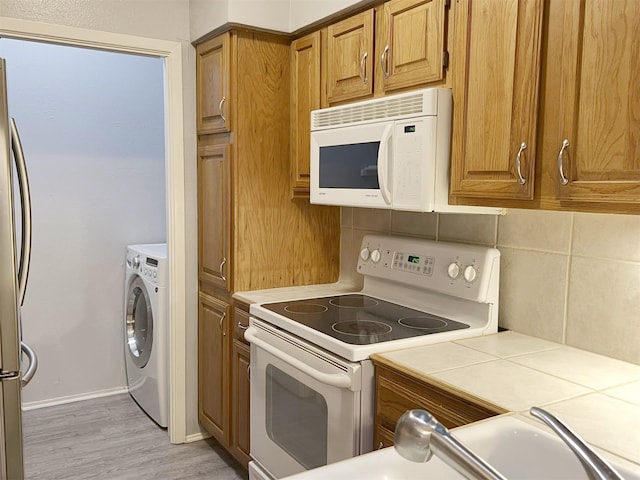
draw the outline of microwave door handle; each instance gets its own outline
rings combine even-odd
[[[391,192],[388,185],[389,175],[389,149],[391,146],[392,136],[394,124],[390,123],[385,129],[382,136],[378,153],[378,178],[381,194],[386,204],[391,206]]]
[[[244,334],[244,338],[250,343],[274,356],[306,374],[318,381],[324,384],[341,388],[350,388],[352,384],[350,377],[345,374],[330,374],[319,371],[279,349],[274,347],[267,342],[259,338],[254,334],[255,328],[249,327]]]

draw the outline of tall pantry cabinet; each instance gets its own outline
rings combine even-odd
[[[233,292],[337,281],[339,270],[339,208],[310,205],[308,200],[291,199],[290,178],[290,42],[287,37],[244,29],[234,29],[196,45],[197,109],[199,307],[198,332],[199,419],[201,424],[245,466],[249,459],[248,381],[250,368],[249,348],[242,335],[248,320],[248,306],[232,301]]]

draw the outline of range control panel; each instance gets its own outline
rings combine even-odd
[[[392,268],[422,275],[433,276],[433,269],[435,262],[435,258],[430,256],[423,256],[401,252],[394,252]]]
[[[490,302],[493,290],[497,291],[499,279],[499,267],[500,253],[497,249],[488,247],[405,237],[377,235],[366,235],[363,239],[359,255],[357,271],[366,276],[376,277],[416,286],[420,288],[480,302]]]

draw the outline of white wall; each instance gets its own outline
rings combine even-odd
[[[25,404],[108,391],[125,387],[122,312],[123,308],[124,252],[127,244],[166,242],[163,59],[5,39],[0,39],[0,55],[7,60],[9,109],[18,124],[28,165],[32,195],[33,237],[32,265],[22,317],[24,339],[36,350],[40,360],[38,373],[23,394]]]
[[[293,32],[332,14],[350,7],[364,5],[374,3],[370,0],[290,0],[290,19],[289,32]]]
[[[328,16],[352,6],[370,4],[373,0],[189,0],[190,14],[190,33],[192,41],[199,39],[213,30],[229,22],[249,25],[282,32],[291,33]]]
[[[121,33],[160,39],[180,41],[188,39],[189,24],[188,13],[188,0],[11,0],[1,0],[0,5],[0,16],[26,20],[98,30],[117,33]]]

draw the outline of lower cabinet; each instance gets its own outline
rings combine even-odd
[[[384,448],[393,445],[395,426],[400,416],[408,410],[415,409],[423,409],[428,411],[447,428],[454,428],[507,412],[502,408],[430,379],[414,376],[387,364],[383,358],[375,356],[372,359],[375,366],[375,389],[374,449]]]
[[[230,381],[229,366],[229,344],[227,340],[228,318],[230,311],[230,305],[206,294],[201,292],[199,296],[198,341],[198,375],[199,421],[216,440],[225,446],[229,444],[230,437],[229,398],[228,394]]]
[[[206,430],[246,468],[250,459],[249,410],[250,346],[244,339],[244,334],[249,322],[248,306],[243,304],[239,308],[201,291],[199,297],[198,346],[199,368],[198,372],[199,394],[199,421]]]
[[[250,459],[250,400],[249,396],[250,364],[250,345],[244,341],[244,330],[248,327],[249,314],[242,309],[234,308],[234,337],[232,351],[231,412],[231,440],[230,451],[235,458],[246,467]]]

